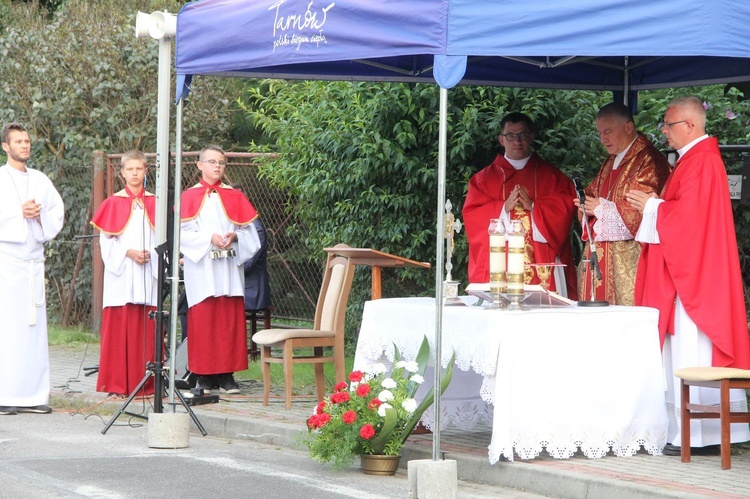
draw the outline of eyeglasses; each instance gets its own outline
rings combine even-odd
[[[686,120],[680,120],[682,121],[677,121],[669,123],[666,123],[666,121],[663,125],[663,129],[668,129],[676,124],[685,123],[688,121]]]
[[[517,141],[523,142],[530,138],[531,134],[527,132],[523,132],[519,133],[513,133],[501,134],[505,139],[512,142]]]
[[[203,161],[203,159],[201,162],[208,164],[212,166],[218,165],[222,167],[226,167],[227,165],[227,161],[221,160],[223,161],[219,161],[212,159],[211,160],[207,160]]]

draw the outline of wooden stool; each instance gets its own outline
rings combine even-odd
[[[268,308],[256,310],[246,310],[245,313],[246,323],[250,325],[249,344],[247,351],[251,361],[257,360],[260,354],[258,347],[252,339],[253,335],[257,332],[257,322],[262,316],[263,320],[263,329],[271,329],[271,314],[274,307],[268,307]]]
[[[750,412],[731,412],[729,389],[750,389],[750,370],[715,367],[690,367],[676,370],[673,375],[681,379],[681,461],[685,463],[690,462],[690,421],[704,419],[720,419],[721,431],[721,463],[722,469],[731,469],[730,423],[750,423]],[[690,386],[709,388],[716,388],[720,390],[720,403],[719,407],[690,403]]]

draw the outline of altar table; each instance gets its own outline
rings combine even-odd
[[[571,307],[534,309],[522,311],[488,310],[486,306],[443,307],[442,364],[444,368],[455,351],[456,359],[453,381],[441,399],[441,428],[451,424],[467,430],[481,421],[492,422],[492,438],[489,447],[489,460],[494,464],[502,456],[513,461],[514,453],[522,459],[532,459],[545,450],[554,458],[569,458],[578,450],[590,458],[601,458],[610,451],[619,456],[633,456],[641,447],[658,456],[666,443],[668,422],[664,391],[664,378],[657,326],[658,310],[644,307]],[[364,370],[376,362],[392,363],[395,345],[406,360],[413,360],[425,334],[434,350],[435,298],[391,298],[366,302],[355,356],[355,369]],[[434,423],[434,414],[428,411],[422,420],[429,429]],[[422,394],[433,384],[434,374],[426,373],[426,382]],[[461,297],[471,305],[476,301],[473,297]]]

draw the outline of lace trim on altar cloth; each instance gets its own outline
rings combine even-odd
[[[609,241],[621,241],[633,239],[633,236],[625,224],[618,210],[615,202],[599,197],[600,205],[594,209],[594,213],[596,220],[593,227],[596,237],[596,242]]]
[[[513,461],[515,456],[522,460],[536,459],[545,449],[550,457],[557,459],[569,459],[580,450],[586,458],[599,459],[604,457],[611,452],[616,457],[632,457],[642,448],[652,455],[661,455],[667,440],[666,426],[662,432],[652,433],[653,426],[645,425],[641,427],[633,427],[612,435],[606,435],[594,431],[575,435],[527,434],[518,434],[513,436],[513,446],[497,446],[492,443],[489,447],[489,458],[491,464],[496,464],[501,454],[509,461]]]
[[[454,403],[441,401],[440,420],[440,429],[442,430],[451,427],[466,431],[470,431],[481,425],[492,427],[493,409],[491,405],[468,402],[458,404]],[[430,406],[423,414],[421,421],[424,426],[434,432],[435,421],[434,406]]]
[[[444,345],[441,358],[441,364],[443,368],[447,367],[449,360],[455,349],[455,368],[464,371],[473,371],[481,375],[494,375],[496,366],[491,356],[487,356],[487,346],[476,341],[474,345],[468,344],[449,348]],[[394,358],[394,346],[392,338],[386,337],[373,338],[373,337],[364,338],[360,335],[357,346],[357,357],[365,359],[378,359],[384,356],[391,365]],[[414,361],[422,341],[422,337],[414,338],[404,335],[399,337],[399,345],[402,358],[407,361]],[[431,348],[433,348],[433,338],[428,338]],[[430,357],[430,365],[435,364]]]

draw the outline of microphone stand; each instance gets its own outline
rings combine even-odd
[[[610,303],[605,300],[596,300],[595,290],[597,280],[601,282],[602,275],[598,260],[592,227],[588,216],[583,208],[585,203],[585,194],[578,177],[574,177],[573,179],[579,199],[579,202],[583,210],[582,225],[587,231],[590,249],[588,262],[591,282],[591,299],[587,301],[585,300],[578,300],[577,306],[596,307],[608,306]]]

